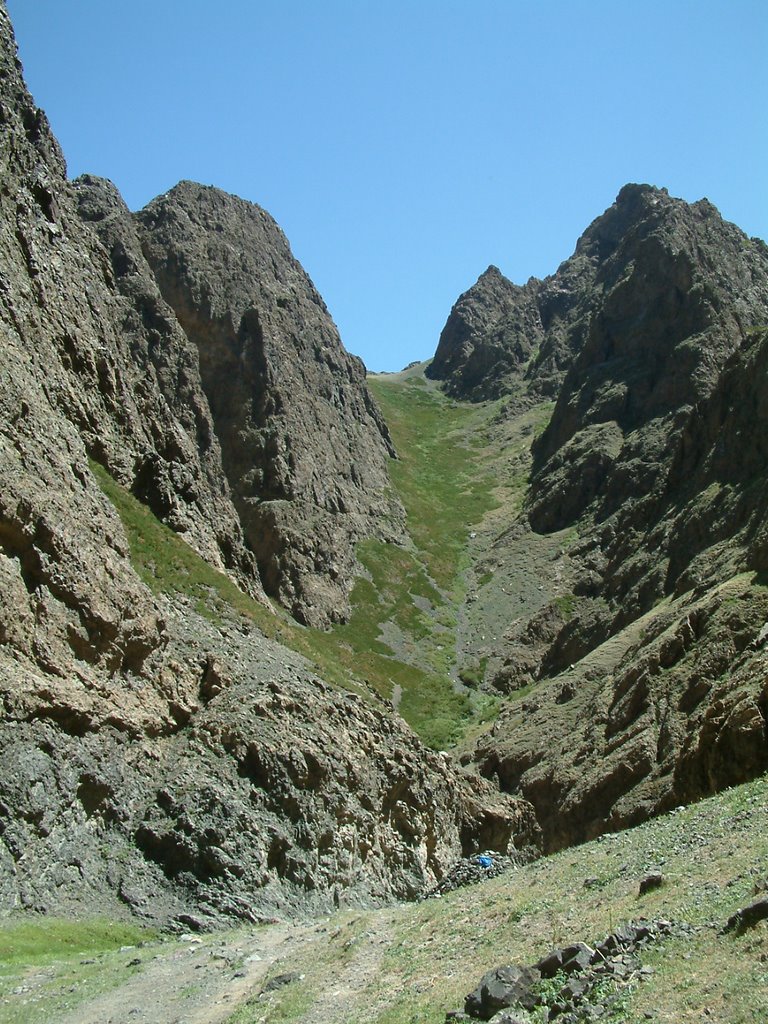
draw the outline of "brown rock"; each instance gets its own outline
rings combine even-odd
[[[345,352],[333,322],[311,282],[292,255],[284,235],[265,210],[212,188],[184,181],[136,215],[144,250],[162,291],[199,353],[202,380],[222,447],[224,467],[250,547],[256,554],[265,588],[302,621],[318,626],[345,619],[356,566],[353,545],[364,536],[394,541],[403,537],[403,510],[388,485],[387,460],[394,454],[387,430],[366,387],[363,363]]]

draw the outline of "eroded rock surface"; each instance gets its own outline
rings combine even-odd
[[[263,209],[212,188],[184,181],[136,215],[144,249],[164,295],[199,352],[202,380],[222,447],[224,466],[250,547],[256,554],[265,588],[301,620],[317,626],[345,619],[355,566],[353,543],[360,538],[403,539],[403,512],[388,483],[387,462],[394,453],[387,430],[365,384],[365,369],[360,361],[346,353],[324,303],[293,256],[282,232]]]
[[[309,914],[339,905],[413,897],[440,878],[461,854],[490,844],[534,852],[538,835],[530,808],[472,784],[440,755],[427,751],[406,726],[353,695],[340,693],[318,680],[300,658],[235,622],[219,628],[196,614],[187,602],[164,605],[169,644],[146,662],[143,673],[51,681],[23,666],[3,664],[5,722],[0,734],[0,759],[15,768],[0,781],[0,807],[3,813],[2,889],[5,907],[76,911],[84,906],[115,914],[122,907],[145,919],[208,926],[229,916],[249,920]]]
[[[155,595],[134,572],[124,525],[97,483],[89,458],[100,463],[216,567],[264,601],[255,557],[246,543],[224,469],[236,463],[261,481],[248,494],[271,505],[260,521],[275,536],[269,587],[306,617],[324,621],[343,615],[352,540],[358,535],[396,535],[401,512],[385,487],[386,433],[363,385],[363,368],[343,353],[318,299],[294,262],[281,268],[287,290],[269,305],[231,311],[252,353],[259,323],[267,340],[275,321],[297,347],[274,354],[268,372],[271,391],[248,392],[254,410],[280,421],[280,402],[300,420],[291,391],[304,380],[289,360],[304,356],[317,364],[311,397],[302,391],[304,429],[248,436],[236,451],[227,432],[219,445],[222,394],[201,386],[210,369],[163,298],[139,244],[136,223],[109,182],[87,177],[70,184],[57,143],[24,86],[7,13],[0,4],[0,253],[0,894],[3,910],[124,914],[199,927],[233,916],[249,920],[332,907],[334,903],[410,896],[433,883],[460,857],[483,847],[535,846],[538,834],[529,807],[470,781],[446,759],[425,749],[405,725],[382,708],[329,688],[304,661],[231,612],[202,618],[185,594]],[[213,199],[213,208],[242,208],[238,201],[185,185],[180,192]],[[271,452],[267,462],[249,456],[250,440]],[[296,303],[298,319],[288,321],[282,300]],[[372,436],[376,445],[366,462],[363,449]],[[326,453],[313,470],[316,446]]]
[[[511,303],[524,301],[523,291],[484,279],[460,300],[450,318],[475,325],[462,344],[440,354],[458,331],[446,328],[435,361],[453,393],[481,397],[508,393],[507,417],[548,391],[554,366],[562,371],[550,423],[534,441],[526,508],[490,542],[487,562],[501,571],[526,559],[535,565],[536,593],[519,570],[504,581],[510,620],[493,627],[498,639],[477,654],[493,664],[490,681],[504,693],[535,686],[534,693],[505,707],[493,730],[479,741],[474,757],[481,773],[533,801],[550,850],[613,829],[750,777],[768,767],[763,643],[768,611],[765,595],[765,520],[768,509],[768,462],[763,428],[768,350],[768,248],[724,221],[706,199],[690,205],[650,186],[630,185],[580,239],[573,257],[545,282],[525,285],[525,303],[560,295],[558,330],[543,312],[527,359],[519,358],[512,376],[497,371],[512,349]],[[487,377],[471,377],[481,362],[488,367]]]

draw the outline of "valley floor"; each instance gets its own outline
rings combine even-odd
[[[615,992],[620,997],[604,1020],[615,1022],[757,1024],[768,1019],[768,920],[740,933],[721,933],[727,919],[768,887],[768,778],[762,778],[633,829],[564,851],[482,883],[421,903],[370,910],[341,910],[332,918],[299,924],[284,923],[205,935],[151,939],[109,950],[80,951],[57,957],[45,952],[14,955],[14,928],[23,927],[7,920],[0,933],[0,1021],[9,1024],[59,1021],[65,1024],[278,1024],[439,1024],[448,1010],[457,1009],[485,971],[504,963],[531,964],[553,947],[580,940],[593,944],[629,919],[671,920],[683,930],[642,951],[643,975],[635,974]],[[662,887],[640,896],[639,882],[652,870],[663,874]],[[541,1009],[532,1013],[531,1021],[544,1020]]]

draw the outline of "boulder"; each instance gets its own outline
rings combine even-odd
[[[535,967],[520,967],[512,965],[506,965],[487,972],[482,978],[476,989],[466,997],[464,1010],[472,1017],[488,1021],[499,1011],[518,1006],[528,1010],[533,1009],[540,1001],[538,994],[538,983],[542,976]]]

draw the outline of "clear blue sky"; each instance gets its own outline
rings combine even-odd
[[[768,2],[760,0],[263,0],[7,0],[30,88],[52,122],[74,176],[87,171],[113,179],[134,210],[184,177],[219,186],[262,205],[275,217],[330,308],[346,346],[372,369],[398,369],[411,360],[431,357],[452,303],[491,262],[517,282],[554,272],[591,220],[606,208],[626,181],[648,181],[690,201],[706,196],[750,235],[768,236]]]

